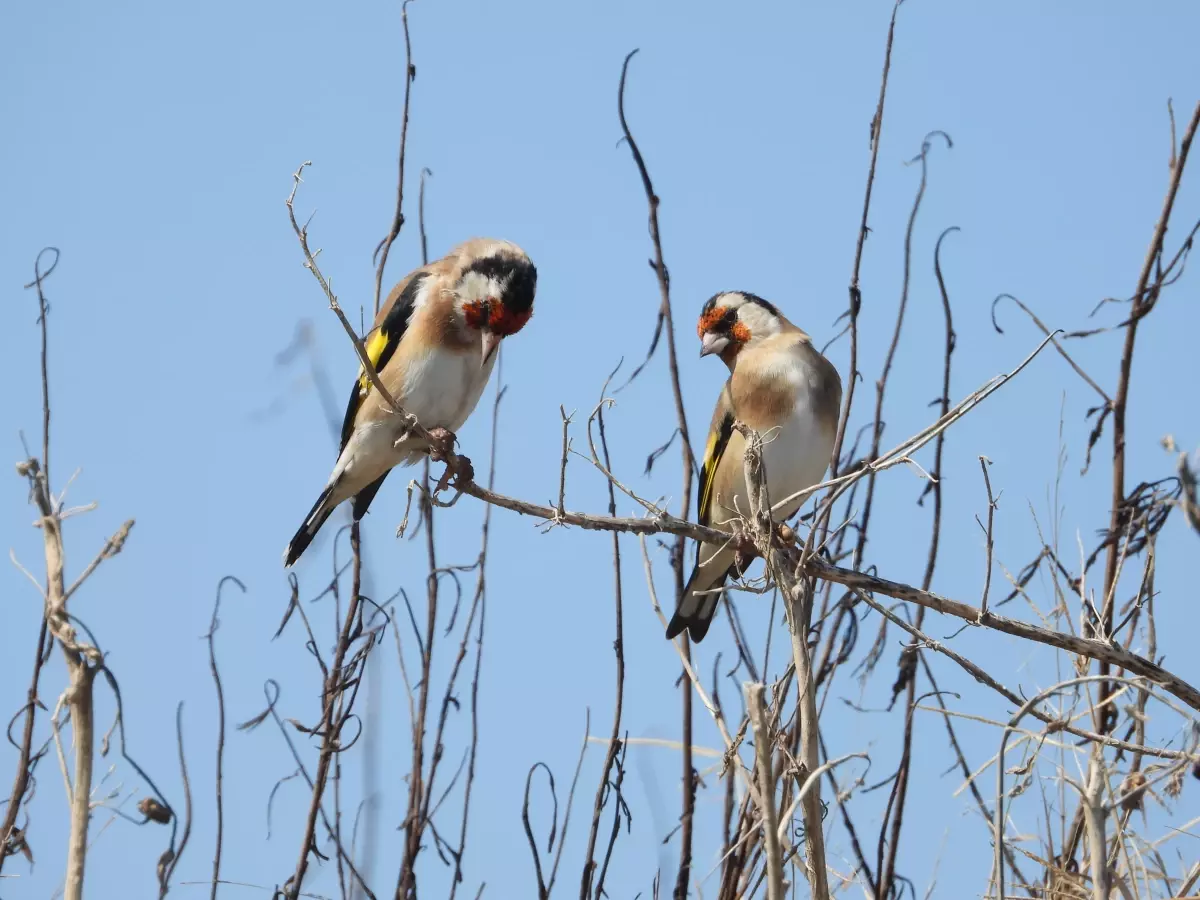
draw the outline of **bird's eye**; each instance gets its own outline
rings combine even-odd
[[[728,326],[725,320],[731,316],[735,319],[737,314],[734,310],[724,307],[716,307],[702,312],[697,329],[698,334],[702,339],[706,332],[727,330]]]

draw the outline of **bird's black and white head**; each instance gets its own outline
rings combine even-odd
[[[502,339],[520,331],[532,316],[537,277],[537,271],[527,254],[519,246],[507,241],[475,238],[459,247],[458,277],[454,289],[456,307],[466,328],[478,332],[482,341],[481,365],[486,365]]]
[[[767,300],[748,292],[733,291],[718,293],[709,299],[703,307],[696,331],[701,341],[701,357],[716,354],[731,368],[737,355],[744,349],[779,333],[786,322],[777,308]]]

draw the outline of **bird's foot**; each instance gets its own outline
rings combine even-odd
[[[429,430],[431,460],[444,462],[447,466],[435,488],[435,494],[445,490],[453,478],[457,484],[466,484],[474,479],[473,467],[469,458],[457,454],[454,450],[457,439],[453,432],[441,426]]]
[[[734,564],[739,575],[744,574],[759,554],[752,538],[744,533],[735,539],[734,550]]]
[[[438,426],[428,431],[431,449],[431,457],[437,461],[444,461],[455,455],[453,449],[457,439],[455,434],[448,429]]]

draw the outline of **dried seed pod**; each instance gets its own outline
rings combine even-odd
[[[138,804],[137,808],[149,821],[153,821],[160,824],[168,824],[172,817],[172,813],[170,809],[162,804],[155,798],[148,796],[142,799]]]

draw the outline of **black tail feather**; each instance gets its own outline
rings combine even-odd
[[[291,540],[285,552],[285,567],[291,567],[305,551],[330,515],[335,507],[320,510],[333,492],[333,485],[329,485],[323,491],[310,511],[303,524]]]
[[[721,594],[706,594],[699,597],[694,596],[692,592],[696,590],[715,590],[721,588],[736,568],[732,567],[712,584],[705,587],[696,584],[699,574],[698,570],[694,570],[684,590],[681,601],[667,626],[666,639],[673,639],[686,629],[692,641],[698,643],[705,637],[720,605]],[[682,612],[684,608],[689,609],[687,613]]]
[[[713,614],[706,617],[698,614],[693,616],[684,617],[677,611],[669,622],[666,634],[667,639],[673,639],[686,629],[692,641],[697,643],[701,641],[706,634],[715,615],[717,606],[713,605]]]
[[[362,519],[387,476],[387,471],[375,481],[359,492],[353,499],[352,504],[353,518],[356,522]]]

